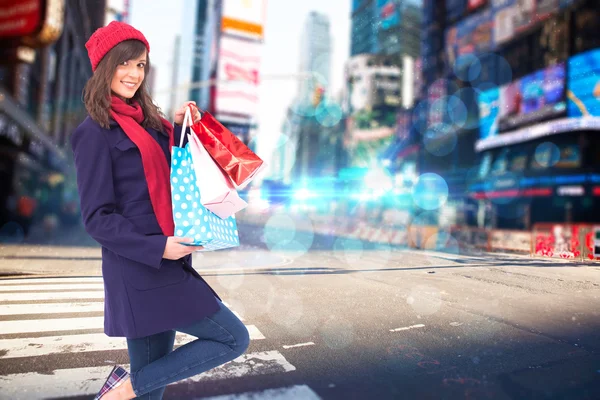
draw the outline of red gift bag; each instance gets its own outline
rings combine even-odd
[[[192,129],[206,149],[215,161],[225,172],[232,180],[238,188],[246,186],[264,166],[264,161],[251,150],[240,140],[209,113],[205,111],[199,110],[201,113],[201,119],[192,125]]]

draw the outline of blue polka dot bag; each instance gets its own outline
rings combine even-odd
[[[235,215],[223,220],[203,206],[200,200],[200,192],[196,182],[197,178],[195,172],[188,143],[183,147],[183,139],[186,135],[182,132],[179,147],[173,146],[171,157],[171,193],[176,236],[180,237],[193,238],[194,242],[188,245],[203,246],[203,251],[211,251],[239,246],[239,239]]]

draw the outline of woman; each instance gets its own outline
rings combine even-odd
[[[84,89],[84,102],[89,115],[71,136],[83,222],[87,231],[102,247],[102,269],[105,292],[104,329],[108,336],[126,337],[131,368],[131,373],[116,365],[95,399],[161,399],[166,385],[201,373],[234,359],[244,353],[249,343],[248,331],[243,324],[221,301],[219,297],[191,266],[191,254],[200,248],[183,244],[193,239],[174,237],[169,175],[170,148],[179,138],[186,104],[175,113],[175,128],[163,118],[148,93],[144,78],[149,70],[149,44],[141,32],[124,23],[114,22],[94,32],[86,45],[94,73]],[[187,333],[198,339],[173,350],[176,331]]]

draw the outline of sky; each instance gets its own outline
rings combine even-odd
[[[330,17],[330,33],[332,40],[331,92],[335,95],[342,89],[344,65],[349,56],[351,0],[267,0],[267,14],[264,28],[265,32],[262,55],[261,74],[266,77],[270,75],[293,74],[298,73],[301,35],[305,20],[309,12],[318,11]],[[173,46],[176,35],[180,32],[185,0],[130,0],[131,4],[130,24],[143,32],[150,44],[150,55],[152,64],[156,68],[155,99],[164,111],[168,108],[168,95],[164,93],[169,90],[173,63]],[[262,149],[268,149],[262,144],[277,137],[284,121],[286,109],[291,103],[296,94],[298,85],[295,79],[262,79],[259,92],[260,102],[258,119],[259,125],[257,154],[262,157],[269,159],[270,154],[260,154]],[[121,8],[124,0],[109,0],[109,4]]]

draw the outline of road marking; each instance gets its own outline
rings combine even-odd
[[[244,319],[240,314],[233,310],[232,311],[232,307],[227,302],[223,301],[222,300],[223,305],[224,305],[229,309],[230,309],[235,316],[242,321],[244,321]]]
[[[45,283],[55,284],[64,283],[103,283],[103,277],[73,277],[71,278],[30,278],[8,279],[0,279],[0,286],[10,286],[16,284],[22,284]]]
[[[416,324],[418,325],[414,325],[406,327],[398,328],[394,329],[390,329],[390,332],[403,331],[404,331],[417,328],[422,328],[426,326],[422,324]]]
[[[104,312],[104,302],[75,302],[73,303],[54,303],[32,304],[18,304],[0,305],[0,316],[13,315],[44,314],[74,313],[95,312]]]
[[[305,385],[296,385],[291,387],[270,389],[257,392],[249,392],[237,394],[208,397],[202,398],[205,400],[286,400],[291,399],[314,400],[320,400],[321,398],[311,389]]]
[[[286,349],[298,347],[300,347],[314,345],[314,342],[305,342],[307,343],[303,343],[292,345],[283,345],[283,348]]]
[[[261,333],[255,325],[245,325],[249,333],[250,339],[253,340],[261,340],[265,339],[264,335]]]
[[[70,397],[92,395],[98,392],[113,366],[101,366],[69,369],[58,369],[48,373],[28,373],[12,374],[0,376],[0,398],[18,400],[40,400],[50,398],[62,398],[66,395]],[[270,351],[266,352],[252,353],[243,355],[228,363],[177,383],[177,385],[195,382],[229,379],[250,376],[290,372],[296,369],[278,351]],[[124,368],[129,369],[129,365],[123,365]]]
[[[93,290],[104,290],[104,286],[102,282],[97,283],[79,282],[81,283],[47,284],[38,284],[32,285],[33,284],[14,285],[0,285],[0,293],[4,292],[15,291],[36,291],[40,292],[62,290],[72,290],[76,289]]]
[[[109,337],[102,333],[94,333],[92,334],[80,334],[60,336],[52,336],[36,338],[27,338],[5,339],[0,339],[0,349],[4,349],[5,353],[0,355],[0,359],[6,359],[22,357],[33,357],[50,355],[55,354],[67,354],[99,351],[122,350],[126,350],[127,346],[126,339],[118,337]],[[195,340],[193,336],[178,332],[175,339],[175,347],[180,346]],[[265,338],[257,328],[253,325],[246,326],[250,335],[250,340],[263,340]]]
[[[104,298],[104,290],[97,290],[99,291],[79,292],[50,292],[28,293],[0,293],[0,301],[34,301],[73,299],[99,299]]]
[[[296,370],[294,366],[288,362],[282,354],[277,351],[264,351],[266,352],[249,353],[241,356],[230,362],[201,374],[186,379],[180,382],[186,383],[216,380],[221,380],[259,375],[281,373],[285,373]]]
[[[0,321],[0,334],[10,334],[50,332],[55,331],[66,331],[86,329],[103,329],[104,325],[104,317],[86,317],[82,318],[70,318],[52,319],[30,320],[4,321]]]

